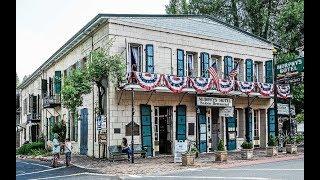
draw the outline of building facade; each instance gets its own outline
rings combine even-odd
[[[240,149],[241,143],[246,139],[250,141],[257,147],[266,147],[269,134],[275,135],[275,125],[272,94],[263,91],[258,87],[265,86],[272,87],[273,78],[272,61],[272,43],[209,17],[205,16],[137,15],[123,15],[99,14],[84,27],[53,55],[26,80],[19,86],[21,90],[21,122],[26,124],[26,128],[19,142],[34,141],[42,134],[49,140],[53,138],[50,130],[57,121],[65,121],[67,128],[67,137],[71,138],[76,153],[97,157],[103,157],[109,146],[120,145],[123,137],[131,140],[132,101],[134,108],[134,122],[135,130],[134,143],[147,147],[147,156],[156,156],[160,154],[173,154],[175,142],[181,140],[188,140],[195,141],[201,153],[216,151],[219,139],[224,140],[226,148],[231,151]],[[112,38],[113,42],[109,53],[121,53],[127,65],[127,75],[136,77],[127,80],[117,85],[111,83],[103,99],[103,105],[106,124],[101,127],[95,112],[98,98],[96,85],[92,85],[91,93],[83,96],[84,102],[82,106],[78,108],[78,116],[72,115],[61,103],[61,92],[62,80],[72,69],[83,68],[90,59],[90,52],[98,48],[104,48]],[[226,79],[232,70],[236,69],[238,73],[235,77],[235,81],[221,81],[220,89],[213,85],[209,69],[214,64],[216,64],[219,79]],[[142,85],[143,81],[151,77],[158,82],[151,87]],[[194,84],[203,80],[207,82],[209,87],[202,91]],[[99,135],[105,132],[107,140],[105,144],[99,144]],[[223,111],[232,110],[232,115],[223,116]],[[230,88],[225,92],[221,91],[222,87]],[[246,88],[250,89],[249,93],[244,92]],[[234,84],[225,84],[230,82]]]

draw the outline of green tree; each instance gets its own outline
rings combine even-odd
[[[165,5],[167,15],[168,14],[176,14],[174,15],[181,14],[189,14],[189,7],[188,7],[189,5],[187,1],[185,0],[171,0],[169,3],[169,5]]]
[[[108,88],[109,86],[109,81],[113,82],[114,83],[118,83],[122,82],[125,76],[125,62],[121,54],[115,54],[111,55],[109,52],[109,48],[110,48],[112,44],[112,40],[111,39],[108,43],[107,48],[100,48],[91,52],[91,60],[88,64],[86,69],[88,74],[89,81],[93,82],[97,85],[98,89],[98,94],[99,98],[98,101],[99,107],[98,111],[100,115],[105,113],[104,112],[102,104],[102,99],[105,94],[107,86]],[[105,82],[107,83],[102,83]]]
[[[19,78],[16,72],[16,88],[19,84]]]

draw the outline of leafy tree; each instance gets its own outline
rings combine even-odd
[[[187,1],[185,0],[171,0],[169,3],[169,5],[165,5],[167,15],[168,14],[189,14],[189,7],[188,7],[189,5]]]
[[[16,72],[16,86],[20,85],[19,84],[19,78]]]
[[[114,55],[109,54],[109,48],[110,48],[112,44],[112,40],[110,40],[106,48],[100,48],[91,52],[91,60],[88,64],[87,67],[88,79],[96,84],[98,88],[98,93],[99,99],[98,101],[99,107],[98,111],[100,115],[105,113],[104,112],[102,105],[102,99],[106,91],[106,87],[110,86],[109,85],[109,81],[113,82],[114,83],[118,83],[122,82],[124,77],[125,77],[125,64],[123,58],[121,54],[112,54]],[[105,86],[103,82],[107,82]]]
[[[63,84],[61,92],[62,96],[62,102],[63,106],[70,110],[74,115],[77,107],[81,106],[83,102],[83,98],[82,95],[90,93],[91,89],[90,83],[87,79],[87,76],[86,71],[78,69],[71,71],[70,75],[64,78],[63,80]]]
[[[59,141],[62,142],[64,142],[66,137],[66,125],[64,121],[59,121],[59,122],[54,124],[51,130],[53,134],[56,133],[57,133],[59,137]]]

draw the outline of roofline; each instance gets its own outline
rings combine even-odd
[[[65,48],[80,35],[84,33],[86,29],[93,25],[95,23],[100,19],[103,18],[107,19],[109,17],[191,17],[206,18],[217,22],[242,33],[244,33],[252,37],[260,40],[269,44],[271,44],[276,48],[281,48],[281,46],[271,42],[266,39],[253,34],[246,31],[240,28],[233,26],[218,19],[212,16],[208,15],[204,15],[184,14],[177,15],[159,14],[106,14],[102,13],[102,14],[99,13],[73,36],[61,47],[51,56],[38,68],[24,81],[16,88],[21,89],[23,88],[34,80],[40,72],[40,71],[45,69],[45,68],[53,63],[54,58],[61,53],[64,48]]]

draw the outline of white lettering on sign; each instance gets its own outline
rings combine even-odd
[[[206,106],[223,107],[228,107],[232,106],[232,99],[228,98],[223,98],[207,97],[197,97],[197,105],[200,106]]]
[[[178,162],[182,162],[182,153],[185,153],[187,150],[187,140],[185,141],[177,141],[176,139],[175,143],[174,156],[174,163]]]

